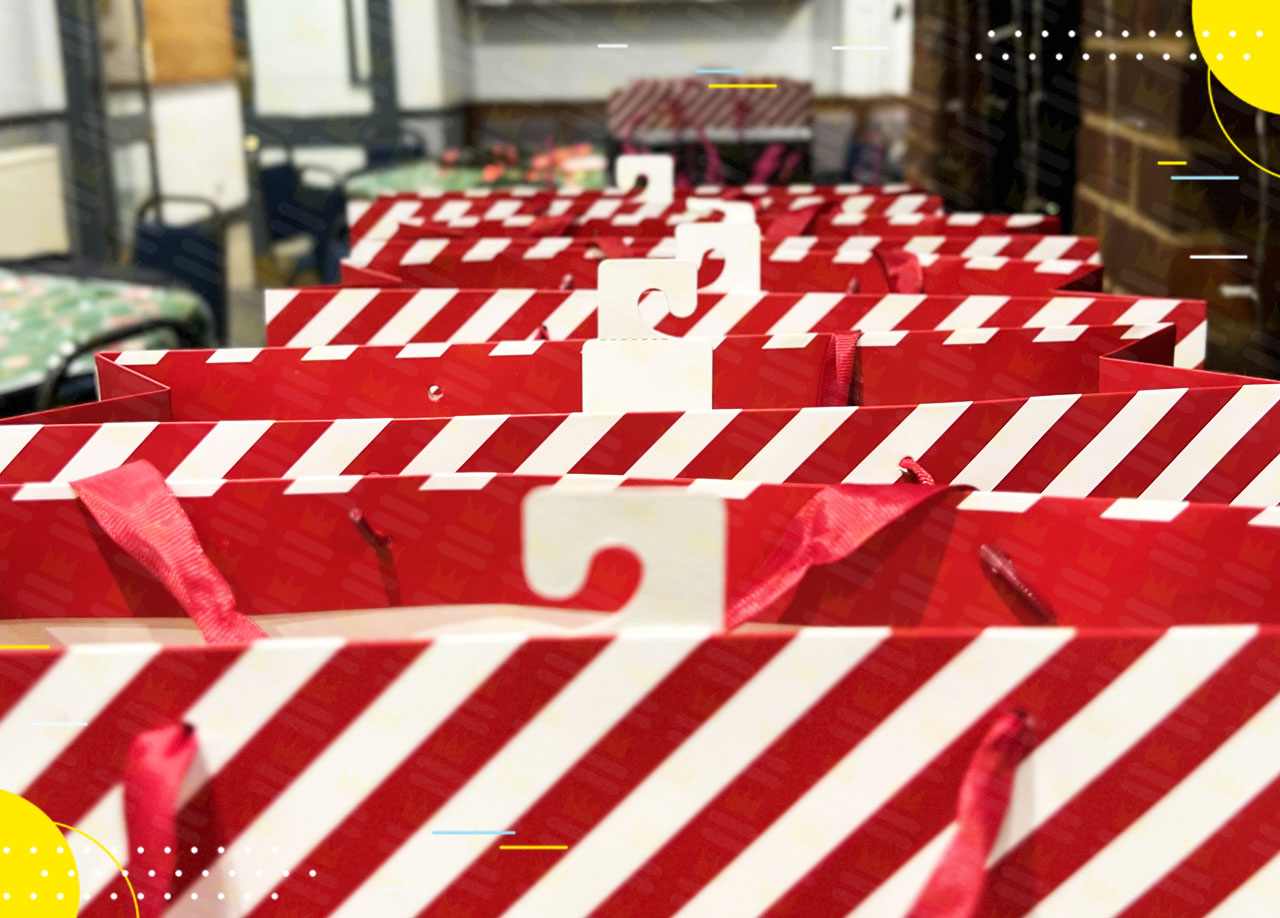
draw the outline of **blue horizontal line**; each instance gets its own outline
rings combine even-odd
[[[746,71],[742,69],[697,69],[694,73],[702,73],[713,74],[717,73],[736,74],[742,74]]]
[[[515,834],[514,830],[433,830],[432,834],[441,835],[511,835]]]
[[[1218,181],[1223,181],[1238,180],[1239,176],[1232,175],[1228,176],[1196,175],[1176,175],[1170,177],[1174,181],[1190,181],[1195,180]]]

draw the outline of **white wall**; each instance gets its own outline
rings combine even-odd
[[[603,100],[616,88],[638,77],[692,77],[696,68],[743,68],[748,76],[786,77],[811,81],[818,96],[854,96],[907,95],[910,83],[912,20],[909,2],[890,0],[803,0],[796,2],[746,0],[742,2],[643,4],[637,6],[527,6],[473,9],[470,14],[473,102],[558,100],[573,101]],[[836,52],[832,45],[889,45],[889,52]],[[597,43],[628,43],[627,50],[597,49]],[[904,13],[895,21],[893,12],[901,5]]]
[[[54,0],[0,0],[0,116],[7,116],[58,111],[65,107],[65,92]]]
[[[839,0],[811,0],[795,4],[752,3],[676,4],[639,6],[482,8],[472,12],[473,58],[472,81],[474,101],[603,100],[615,89],[637,78],[694,76],[695,68],[744,68],[749,75],[813,80],[820,71],[814,66],[815,6]],[[597,49],[597,43],[628,43],[626,50]]]
[[[399,103],[402,109],[413,110],[440,108],[468,101],[471,79],[472,57],[464,12],[458,0],[392,0],[392,17]]]
[[[153,91],[153,115],[161,190],[166,195],[194,195],[211,199],[224,210],[239,207],[247,202],[247,183],[243,145],[243,127],[240,95],[234,82],[157,87]],[[172,220],[203,217],[208,212],[195,207],[166,211],[166,218]]]
[[[343,0],[248,0],[247,11],[255,106],[259,114],[293,116],[369,114],[374,108],[369,88],[351,85],[348,61],[347,22]],[[355,19],[357,23],[357,64],[367,73],[367,36],[362,33],[368,16],[363,0],[355,0]]]

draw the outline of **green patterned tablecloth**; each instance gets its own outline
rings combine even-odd
[[[524,169],[512,167],[501,177],[493,182],[485,181],[480,166],[465,166],[445,167],[431,161],[420,161],[380,169],[353,176],[344,183],[347,197],[358,199],[372,199],[381,194],[408,193],[434,191],[465,191],[483,187],[508,188],[526,184]],[[564,184],[590,190],[601,189],[607,186],[605,169],[601,168],[573,173]]]
[[[208,308],[198,295],[181,289],[144,286],[106,280],[14,273],[0,269],[0,395],[38,385],[66,342],[77,343],[110,329],[124,328],[149,318],[170,317],[189,322],[207,336],[211,325]],[[110,347],[114,350],[173,347],[176,343],[171,332],[160,330]],[[92,372],[93,356],[86,355],[73,364],[70,376]]]

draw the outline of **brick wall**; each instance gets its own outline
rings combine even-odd
[[[1266,259],[1259,250],[1260,227],[1264,224],[1265,177],[1230,148],[1209,107],[1205,66],[1193,41],[1189,0],[1085,0],[1082,12],[1083,43],[1079,71],[1082,117],[1077,146],[1076,232],[1100,237],[1106,265],[1108,290],[1137,294],[1194,296],[1210,301],[1209,365],[1214,368],[1277,375],[1256,330],[1263,314],[1250,292]],[[1238,105],[1220,86],[1215,96],[1225,126],[1245,149],[1256,149],[1257,126],[1254,111]],[[1173,181],[1176,174],[1239,175],[1240,181]],[[1244,254],[1249,260],[1192,260],[1192,254]],[[1187,166],[1160,166],[1168,162],[1186,162]]]
[[[1065,60],[1057,83],[1044,84],[1048,97],[1069,81],[1078,98],[1078,125],[1073,124],[1075,187],[1070,197],[1072,231],[1101,238],[1109,290],[1142,295],[1202,297],[1210,302],[1209,366],[1280,378],[1280,315],[1272,305],[1280,300],[1280,232],[1265,237],[1270,214],[1280,213],[1280,181],[1257,171],[1229,146],[1209,107],[1205,63],[1195,58],[1189,0],[1080,0],[1074,10],[1062,1],[1053,6],[1062,23],[1049,41],[1075,31],[1069,46],[1057,45]],[[1011,71],[1002,54],[1025,56],[1044,40],[1027,33],[1027,3],[1016,5],[1023,37],[999,32],[1009,15],[991,23],[998,0],[919,0],[908,178],[946,196],[954,206],[1002,210],[1045,205],[1032,193],[1020,199],[1006,173],[1026,173],[1027,150],[1023,147],[1013,170],[991,151],[1010,148],[1008,118],[1001,122],[1000,99],[1009,97]],[[1246,152],[1280,170],[1280,118],[1260,124],[1255,110],[1240,105],[1218,85],[1215,97],[1225,127]],[[1172,181],[1178,173],[1240,175],[1240,181]],[[1247,254],[1248,260],[1192,260],[1198,254]],[[1052,132],[1052,117],[1042,117],[1032,130]],[[1040,173],[1049,163],[1040,138]],[[1021,79],[1014,93],[1027,93],[1026,81]],[[1187,162],[1186,166],[1159,166],[1162,161]]]

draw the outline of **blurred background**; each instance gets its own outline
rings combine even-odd
[[[187,343],[262,344],[262,286],[333,282],[345,248],[347,205],[386,192],[528,184],[597,187],[608,184],[608,163],[622,149],[675,152],[682,182],[908,182],[944,196],[950,209],[1060,214],[1067,232],[1101,237],[1109,291],[1210,300],[1208,367],[1276,377],[1280,359],[1274,340],[1280,257],[1269,244],[1272,179],[1235,155],[1211,115],[1185,0],[720,0],[627,3],[593,0],[0,0],[0,399],[3,414],[27,408],[49,371],[51,349],[67,361],[81,360],[97,341],[129,332]],[[728,100],[715,112],[684,95],[697,69],[778,83],[768,107]],[[1276,132],[1268,117],[1225,100],[1223,120],[1244,149],[1265,162]],[[1150,166],[1156,158],[1186,160],[1192,170],[1240,173],[1238,183],[1173,182]],[[1243,253],[1235,260],[1191,261],[1190,251]]]

